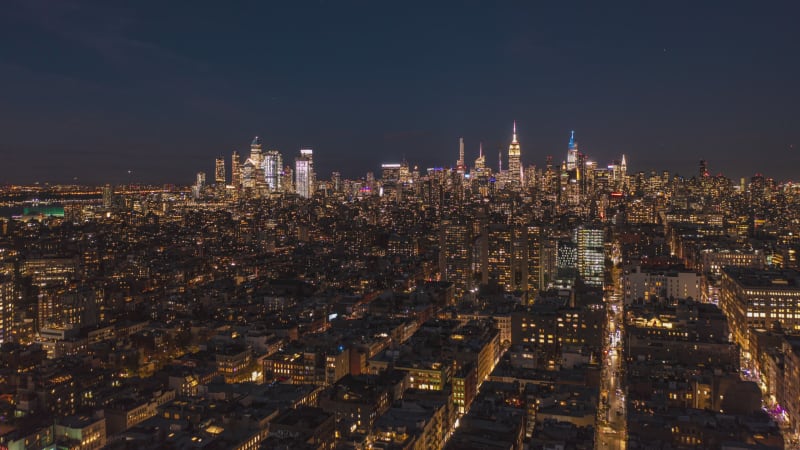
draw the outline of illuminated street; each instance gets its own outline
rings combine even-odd
[[[755,366],[755,365],[747,352],[742,355],[742,362],[741,377],[745,380],[754,382],[758,384],[764,396],[762,400],[763,408],[778,425],[785,441],[786,447],[791,449],[800,448],[800,435],[794,431],[785,408],[779,404],[775,402],[775,397],[769,394],[768,390],[762,375]]]
[[[625,449],[625,416],[625,389],[623,384],[622,340],[622,303],[617,295],[613,295],[608,298],[608,317],[607,336],[604,346],[604,356],[601,391],[601,402],[598,414],[597,441],[597,449]]]

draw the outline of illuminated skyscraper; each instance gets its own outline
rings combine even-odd
[[[270,150],[265,153],[263,159],[263,167],[264,177],[267,187],[271,192],[280,191],[282,183],[281,177],[283,165],[282,156],[277,150]]]
[[[408,163],[404,158],[401,163],[400,172],[400,177],[399,181],[404,184],[410,183],[412,179],[410,170],[409,169]]]
[[[526,241],[527,249],[527,277],[528,275],[527,288],[530,290],[537,291],[545,287],[542,280],[541,259],[542,233],[542,229],[539,225],[527,225]]]
[[[110,208],[113,204],[113,189],[110,184],[106,184],[103,188],[102,194],[103,208]]]
[[[281,185],[282,191],[286,193],[295,193],[294,184],[294,173],[290,165],[284,167],[281,177],[282,180]]]
[[[517,139],[516,128],[516,123],[514,120],[512,140],[509,146],[508,155],[508,180],[514,185],[522,185],[522,170],[520,160],[520,145]]]
[[[258,167],[261,165],[262,159],[262,146],[261,139],[257,136],[255,136],[251,143],[250,150],[250,155],[249,159],[253,161],[254,165]]]
[[[479,156],[475,161],[474,165],[474,169],[479,172],[481,172],[485,170],[485,156],[482,151],[482,143],[480,143],[479,148]]]
[[[525,293],[528,289],[528,263],[527,230],[519,225],[502,223],[491,223],[486,226],[485,231],[482,235],[483,242],[481,246],[481,277],[484,283],[496,282],[500,288],[507,292],[521,291]]]
[[[381,181],[385,183],[388,182],[396,182],[400,180],[400,175],[401,163],[383,163],[381,166],[382,173],[381,176]]]
[[[458,173],[462,176],[466,173],[466,168],[464,156],[464,141],[463,137],[459,137],[459,158],[456,164],[456,169]]]
[[[198,172],[196,175],[196,182],[192,189],[194,197],[199,198],[205,186],[206,182],[206,172]]]
[[[574,239],[577,249],[577,263],[578,273],[587,285],[598,286],[603,286],[604,270],[604,230],[601,226],[582,225],[575,229],[575,235]]]
[[[0,343],[9,342],[10,334],[13,322],[13,312],[15,292],[13,280],[11,278],[0,275]]]
[[[573,235],[573,240],[565,239],[558,239],[556,246],[556,272],[554,282],[556,286],[570,287],[574,285],[574,282],[578,273],[578,260],[576,244]]]
[[[231,157],[231,171],[232,175],[231,180],[234,188],[234,192],[237,192],[242,187],[241,166],[241,162],[238,153],[234,150]]]
[[[615,190],[620,191],[626,183],[627,177],[627,167],[626,158],[623,154],[621,161],[614,161],[612,164],[608,165],[608,170],[610,174],[611,180],[612,185],[610,186]]]
[[[215,162],[215,184],[219,187],[223,187],[226,183],[226,175],[224,157],[218,157]]]
[[[528,282],[529,260],[529,251],[527,233],[527,228],[518,224],[512,225],[512,254],[511,277],[511,290],[527,293],[529,286]]]
[[[503,173],[502,164],[502,151],[499,151],[498,154],[498,174],[502,174]]]
[[[441,222],[440,229],[440,254],[439,266],[442,280],[453,282],[458,297],[472,288],[472,254],[470,226],[462,220],[446,219]]]
[[[242,182],[242,188],[249,191],[249,195],[251,195],[253,190],[255,187],[255,182],[257,174],[255,168],[255,164],[252,158],[248,158],[242,166],[241,172]]]
[[[312,186],[312,163],[310,155],[304,154],[302,149],[301,151],[301,155],[295,159],[295,190],[297,194],[304,198],[309,198],[313,195]]]
[[[308,183],[308,197],[313,197],[316,186],[316,176],[314,168],[313,159],[313,150],[309,148],[305,148],[300,150],[300,155],[308,161],[308,171],[307,175]],[[300,188],[296,187],[298,190],[298,194]]]
[[[574,129],[571,133],[571,135],[568,146],[568,152],[566,164],[566,170],[573,170],[577,168],[578,160],[578,148],[577,143],[574,139]]]
[[[266,181],[264,175],[263,164],[262,143],[260,138],[256,136],[251,143],[250,155],[243,167],[242,180],[244,187],[251,190],[250,195],[260,196],[266,189]]]
[[[539,260],[539,289],[544,290],[555,285],[558,274],[558,240],[541,237]]]

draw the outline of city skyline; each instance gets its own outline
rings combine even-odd
[[[582,146],[600,162],[630,154],[632,170],[664,170],[689,175],[700,158],[708,160],[713,171],[735,178],[751,176],[754,169],[777,179],[797,179],[798,147],[796,103],[800,96],[792,75],[798,70],[797,49],[794,2],[777,2],[764,9],[747,2],[726,2],[723,8],[708,3],[650,6],[501,4],[493,8],[475,6],[395,9],[388,7],[262,5],[220,12],[201,2],[188,9],[142,2],[132,7],[43,1],[7,3],[0,19],[3,37],[18,44],[0,55],[0,83],[15,87],[4,94],[0,117],[5,126],[0,143],[5,162],[0,182],[126,181],[129,169],[143,182],[164,183],[188,180],[212,157],[246,149],[246,136],[260,135],[286,155],[306,146],[315,148],[317,172],[325,176],[336,169],[348,176],[360,175],[386,161],[406,159],[422,166],[450,164],[458,136],[465,137],[467,155],[475,154],[482,140],[489,167],[496,167],[496,152],[508,146],[508,122],[519,121],[524,163],[540,165],[547,155],[560,156],[566,132],[577,129]]]
[[[709,161],[703,158],[676,161],[672,168],[636,165],[636,153],[619,153],[604,159],[587,152],[575,130],[570,130],[562,149],[546,154],[532,156],[525,151],[528,147],[518,136],[516,129],[517,120],[513,120],[511,136],[494,151],[487,151],[485,140],[479,140],[475,152],[462,136],[458,137],[456,143],[450,151],[458,156],[463,149],[464,167],[467,171],[475,169],[475,160],[480,157],[492,172],[499,168],[504,172],[509,172],[509,144],[523,148],[520,152],[520,169],[531,167],[544,170],[549,159],[555,168],[565,163],[568,169],[574,169],[573,155],[580,154],[600,168],[619,163],[623,157],[629,159],[634,156],[634,165],[628,166],[630,175],[641,172],[645,174],[666,172],[685,179],[697,176],[699,165],[704,163],[710,176],[724,176],[734,181],[759,175],[781,182],[794,182],[795,178],[780,178],[754,167],[749,174],[732,174],[723,170],[720,165],[727,166],[726,161]],[[122,184],[129,183],[191,185],[200,172],[208,175],[208,182],[217,181],[217,160],[229,160],[223,166],[228,181],[231,181],[230,154],[221,153],[202,160],[197,156],[191,160],[199,165],[186,168],[188,177],[179,179],[167,177],[160,179],[151,179],[151,175],[132,168],[122,170],[117,173],[93,176],[86,178],[65,176],[51,180],[46,179],[24,180],[15,182],[0,179],[0,183],[25,185],[38,184],[66,184],[85,185]],[[330,161],[334,156],[318,153],[321,164],[315,163],[317,167],[321,166],[324,170],[314,170],[319,180],[329,180],[332,173],[343,174],[345,179],[364,179],[368,173],[379,174],[382,164],[404,162],[421,172],[434,168],[459,169],[459,161],[457,157],[425,158],[421,161],[433,161],[429,164],[422,164],[417,161],[411,161],[403,155],[399,157],[388,157],[363,162],[364,173],[353,167],[337,166]],[[287,151],[276,147],[266,142],[263,152],[278,156],[278,161],[286,157],[285,164],[292,165],[292,156],[312,148],[306,144]],[[246,145],[232,149],[233,153],[243,158],[241,162],[246,162],[250,146]],[[263,141],[261,135],[254,135],[254,140]],[[486,154],[490,154],[494,157],[486,161]],[[126,167],[136,167],[138,163],[134,162]],[[581,150],[576,149],[579,143]],[[538,157],[536,161],[529,160]],[[325,173],[325,168],[331,169]]]
[[[622,153],[605,160],[599,160],[593,155],[578,149],[580,139],[576,138],[576,130],[570,130],[568,142],[559,154],[564,157],[560,160],[558,152],[542,156],[540,162],[528,162],[517,132],[517,121],[513,120],[511,138],[506,141],[507,150],[499,146],[494,164],[486,163],[486,155],[484,151],[484,140],[478,142],[478,151],[473,154],[470,150],[466,150],[465,140],[463,136],[458,137],[457,151],[458,157],[455,161],[440,161],[433,164],[421,165],[404,157],[398,158],[385,158],[375,163],[375,167],[358,174],[351,170],[335,167],[328,173],[340,175],[344,171],[347,179],[364,179],[370,174],[379,174],[380,165],[406,163],[409,168],[420,172],[438,168],[450,169],[463,174],[479,168],[474,164],[479,158],[490,171],[498,170],[504,173],[520,173],[520,179],[524,182],[523,170],[530,167],[543,170],[550,161],[554,168],[564,165],[567,170],[574,170],[578,163],[579,155],[587,162],[600,169],[621,164],[627,167],[626,155]],[[713,161],[709,164],[706,159],[701,158],[693,161],[693,165],[684,171],[652,167],[646,168],[633,166],[630,174],[641,173],[646,175],[668,171],[671,175],[687,178],[695,177],[701,172],[711,176],[724,176],[732,180],[747,179],[757,176],[772,178],[779,182],[794,182],[790,179],[777,179],[766,173],[756,170],[750,174],[736,177],[717,169]],[[301,154],[309,150],[308,146],[302,146],[293,152]],[[285,152],[275,148],[270,148],[270,152],[276,153],[282,156]],[[318,179],[325,180],[329,179],[325,175],[315,171]],[[258,141],[263,139],[259,136],[254,136]]]

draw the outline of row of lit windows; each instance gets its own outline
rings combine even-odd
[[[748,299],[748,304],[757,305],[763,305],[767,304],[793,306],[796,304],[797,300],[795,299],[780,298],[776,298],[772,297],[767,299],[763,298],[758,298]]]
[[[756,295],[761,296],[776,296],[787,297],[785,296],[794,297],[800,297],[800,290],[794,290],[790,291],[786,290],[778,291],[753,291],[749,290],[745,293],[750,296]]]
[[[770,311],[773,313],[789,313],[789,314],[793,313],[798,312],[798,308],[790,308],[776,307],[776,305],[772,305],[772,307],[768,306],[764,307],[763,305],[760,306],[753,306],[746,309],[749,311],[759,312],[760,311]]]
[[[790,319],[800,319],[800,314],[785,314],[777,313],[767,314],[763,312],[753,312],[747,311],[747,317],[752,318],[766,318],[773,317],[771,318]]]

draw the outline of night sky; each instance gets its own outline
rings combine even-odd
[[[236,150],[246,155],[253,135],[261,136],[267,149],[279,149],[288,163],[301,147],[313,147],[318,177],[326,180],[334,169],[356,178],[386,162],[398,162],[404,157],[421,168],[456,164],[459,136],[464,136],[470,166],[482,140],[489,165],[496,167],[498,149],[506,153],[513,119],[517,121],[523,163],[542,166],[548,154],[558,163],[565,158],[570,130],[574,129],[581,150],[603,165],[626,154],[630,171],[667,169],[688,176],[696,174],[698,159],[707,158],[711,171],[738,178],[758,171],[778,179],[800,179],[800,1],[712,1],[540,2],[256,1],[252,2],[164,1],[4,0],[0,10],[0,182],[125,182],[131,168],[134,181],[189,184],[198,170],[212,174],[214,157]]]

